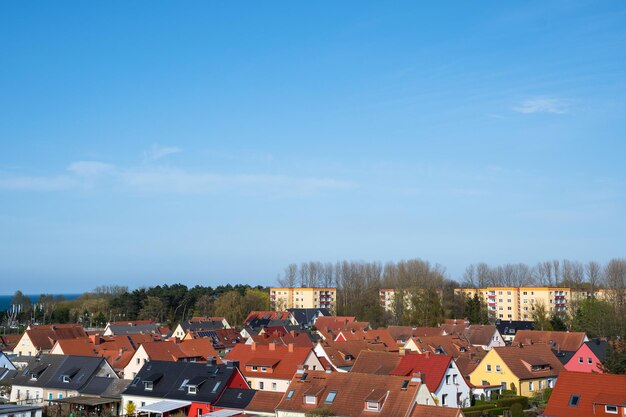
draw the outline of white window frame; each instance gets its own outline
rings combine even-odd
[[[372,401],[366,401],[366,410],[371,411],[379,411],[380,409],[380,405],[378,402]]]
[[[314,395],[305,395],[304,402],[305,400],[305,404],[309,404],[314,405],[317,403],[316,398]]]
[[[605,412],[608,414],[618,414],[618,407],[614,405],[605,405]],[[610,411],[609,408],[610,407],[616,411]]]

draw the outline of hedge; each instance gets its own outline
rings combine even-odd
[[[522,396],[518,396],[516,397],[512,397],[502,398],[496,401],[496,405],[499,407],[507,407],[507,408],[516,403],[517,403],[521,404],[523,409],[528,409],[529,407],[529,399],[526,397]]]

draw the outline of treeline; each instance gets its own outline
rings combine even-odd
[[[413,259],[404,261],[385,263],[371,262],[340,261],[333,263],[309,262],[288,265],[278,279],[279,285],[287,287],[337,287],[337,314],[355,316],[361,320],[368,321],[374,326],[391,324],[436,325],[445,317],[462,317],[465,309],[465,302],[454,295],[454,289],[458,283],[446,277],[445,268],[437,264],[433,265],[421,259]],[[393,312],[386,312],[381,305],[379,293],[380,288],[398,289],[395,299]]]
[[[561,260],[553,259],[530,265],[523,263],[508,263],[503,265],[493,266],[483,263],[471,264],[466,268],[461,281],[463,287],[480,288],[492,286],[560,286],[581,289],[595,289],[610,285],[609,281],[613,280],[616,271],[622,268],[623,259],[613,259],[605,264],[594,261],[583,263],[567,259]]]
[[[190,288],[183,284],[174,284],[145,288],[141,288],[130,291],[124,286],[101,286],[73,300],[65,300],[61,297],[55,297],[43,293],[35,304],[19,290],[13,296],[11,304],[19,307],[11,308],[4,313],[3,323],[9,328],[18,328],[30,323],[44,324],[51,323],[81,323],[89,327],[102,327],[109,321],[119,321],[145,319],[168,324],[174,324],[196,315],[207,316],[214,315],[226,317],[232,324],[240,324],[249,310],[269,310],[269,297],[268,288],[260,286],[253,287],[249,285],[223,285],[215,287],[197,286]]]

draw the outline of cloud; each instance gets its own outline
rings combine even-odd
[[[9,177],[0,177],[0,190],[29,191],[59,191],[74,188],[80,185],[80,182],[73,178],[66,176],[47,177],[27,176],[13,176]]]
[[[172,154],[180,153],[182,150],[177,147],[165,147],[154,143],[149,151],[144,152],[144,161],[148,162],[157,160],[165,157]]]
[[[351,188],[355,185],[350,182],[330,178],[302,177],[283,175],[253,174],[227,174],[207,172],[198,172],[160,167],[139,167],[124,169],[106,163],[95,161],[77,161],[68,165],[67,169],[70,174],[57,176],[3,176],[0,172],[0,190],[41,191],[54,191],[81,188],[86,189],[94,189],[112,186],[142,192],[197,194],[231,191],[249,193],[264,193],[278,195],[307,195],[328,190],[335,190]]]
[[[111,172],[116,169],[113,165],[96,161],[78,161],[70,164],[67,169],[74,174],[81,177],[91,177],[100,176],[107,173]]]
[[[525,114],[542,113],[563,114],[568,113],[570,104],[568,101],[562,99],[547,97],[539,97],[537,98],[525,99],[517,106],[512,108],[514,111]]]
[[[184,193],[204,193],[232,189],[251,192],[269,192],[295,194],[308,194],[324,190],[341,189],[350,188],[354,185],[350,182],[326,178],[296,177],[277,175],[253,174],[240,174],[230,175],[202,172],[192,172],[170,169],[155,169],[153,170],[135,170],[127,171],[121,174],[123,183],[127,186],[144,191],[158,191]]]

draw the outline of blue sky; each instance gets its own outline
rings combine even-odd
[[[624,254],[626,199],[626,3],[617,1],[597,2],[369,2],[39,2],[14,1],[0,4],[0,276],[4,292],[77,292],[105,283],[137,286],[179,282],[208,285],[239,282],[271,285],[289,262],[350,260],[389,261],[418,257],[446,266],[450,278],[459,278],[468,263],[534,262],[549,258],[605,261]]]

